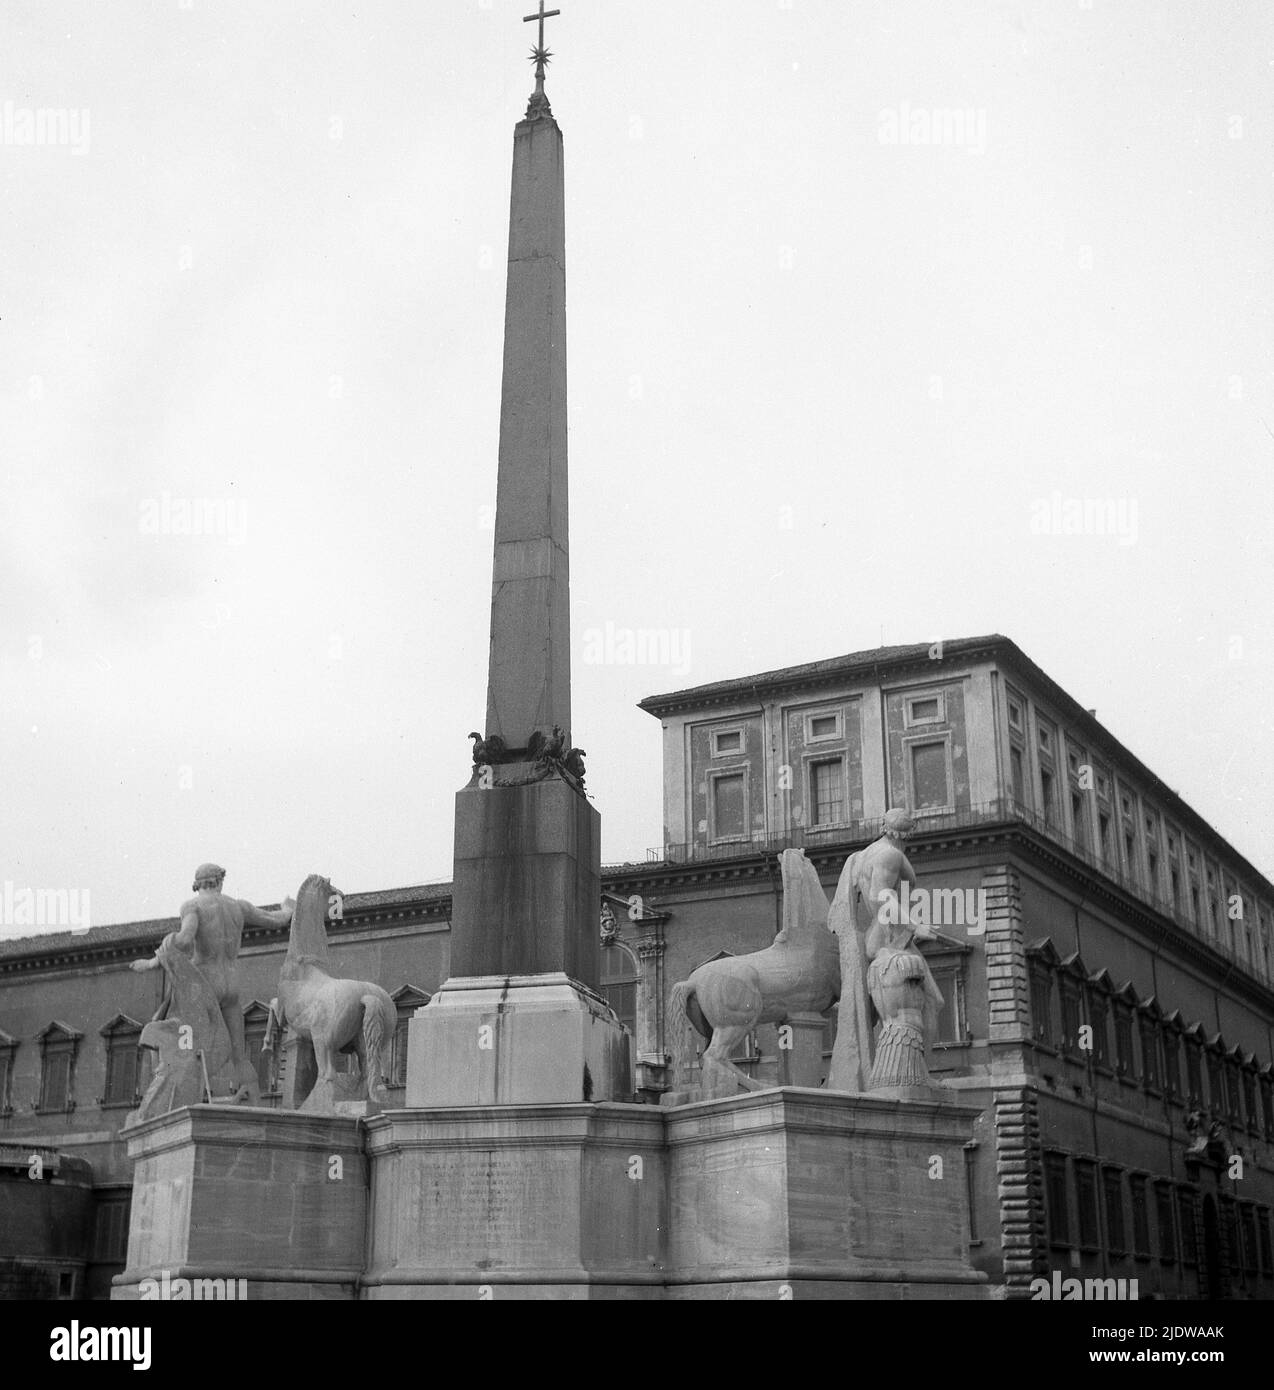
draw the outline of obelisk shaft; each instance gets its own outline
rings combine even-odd
[[[564,150],[561,130],[551,116],[522,121],[515,129],[489,669],[487,734],[499,734],[511,749],[525,748],[533,732],[551,733],[556,724],[570,736],[570,611],[569,602]]]

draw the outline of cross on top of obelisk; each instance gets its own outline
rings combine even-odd
[[[525,22],[539,22],[538,44],[532,49],[531,60],[536,64],[536,88],[529,105],[527,115],[530,120],[544,116],[551,117],[551,112],[544,88],[546,69],[553,55],[545,44],[545,20],[561,15],[561,10],[545,11],[545,0],[539,0],[539,13],[523,17]]]

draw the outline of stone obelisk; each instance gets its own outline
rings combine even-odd
[[[525,118],[515,127],[486,731],[477,741],[472,781],[457,795],[450,970],[445,986],[411,1023],[407,1091],[408,1106],[626,1100],[631,1090],[627,1036],[597,991],[600,897],[600,818],[584,794],[580,760],[571,756],[564,146],[543,87],[549,54],[544,46],[542,40],[533,53],[538,81]]]

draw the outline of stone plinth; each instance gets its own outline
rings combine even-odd
[[[449,980],[428,1005],[416,1012],[409,1025],[406,1105],[413,1107],[512,1105],[620,1101],[633,1098],[629,1036],[604,999],[561,974]]]
[[[663,1297],[662,1253],[667,1220],[666,1162],[661,1111],[649,1106],[577,1105],[392,1112],[367,1122],[372,1178],[373,1226],[365,1288],[372,1299],[646,1299]]]
[[[367,1208],[366,1166],[358,1120],[237,1107],[201,1106],[180,1110],[124,1131],[135,1170],[127,1268],[115,1281],[113,1299],[137,1298],[142,1279],[246,1280],[248,1298],[354,1298],[363,1266]]]
[[[985,1276],[971,1268],[963,1145],[971,1139],[978,1110],[953,1103],[901,1102],[803,1089],[779,1089],[663,1110],[669,1155],[670,1240],[667,1256],[670,1298],[973,1298],[986,1296]]]
[[[600,816],[580,792],[563,780],[555,779],[519,786],[470,787],[457,794],[450,974],[459,978],[562,973],[594,989],[599,982]]]

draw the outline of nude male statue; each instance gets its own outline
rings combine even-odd
[[[294,904],[289,897],[276,912],[267,912],[245,901],[230,898],[221,892],[226,870],[212,863],[201,865],[195,874],[193,886],[195,896],[182,905],[180,930],[167,936],[156,954],[147,960],[133,962],[130,968],[138,972],[162,968],[164,951],[174,948],[190,956],[213,990],[231,1041],[231,1070],[242,1086],[246,1052],[237,960],[244,926],[285,926],[291,921]],[[161,1008],[161,1016],[166,1012],[167,1004]]]

